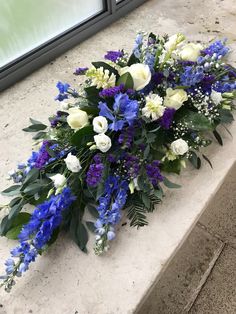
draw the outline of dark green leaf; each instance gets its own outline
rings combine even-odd
[[[45,137],[47,133],[45,132],[39,132],[31,138],[35,139],[33,140],[39,140],[37,139],[45,138]]]
[[[94,204],[87,204],[85,208],[86,209],[88,210],[93,217],[98,218],[99,216],[98,211],[96,209],[96,205]]]
[[[42,124],[34,124],[28,127],[23,129],[23,131],[28,132],[37,132],[43,130],[44,130],[48,127],[46,125]]]
[[[39,169],[35,168],[32,168],[28,173],[23,183],[21,190],[24,190],[26,186],[32,182],[33,182],[38,178],[39,174]]]
[[[33,125],[37,124],[35,125],[39,124],[43,125],[43,123],[39,121],[32,118],[30,118],[30,121]]]
[[[10,211],[8,215],[8,219],[12,219],[13,217],[17,216],[22,209],[23,207],[26,203],[26,201],[25,200],[20,198],[20,200],[12,206],[11,207]]]
[[[188,111],[179,121],[184,123],[191,129],[198,131],[212,130],[213,128],[213,126],[209,120],[202,114],[190,111]]]
[[[95,233],[96,227],[94,226],[94,222],[88,221],[86,221],[86,225],[91,232]]]
[[[214,129],[213,133],[216,139],[221,146],[223,146],[223,141],[219,133],[215,130]]]
[[[162,165],[161,163],[161,170],[165,172],[172,173],[180,174],[181,170],[181,161],[178,159],[172,161],[166,160],[164,161]]]
[[[72,144],[78,147],[79,149],[82,145],[82,144],[86,142],[87,144],[89,137],[92,141],[94,133],[93,128],[90,124],[89,126],[86,126],[79,130],[75,133],[73,135],[71,140]]]
[[[131,54],[131,55],[128,61],[127,66],[131,66],[131,65],[136,63],[140,63],[140,61],[137,57],[136,58],[134,54]]]
[[[2,192],[3,195],[12,196],[20,193],[20,191],[21,185],[14,185],[8,188],[3,191]]]
[[[194,151],[191,151],[191,156],[190,154],[189,160],[196,169],[200,169],[201,165],[201,160]]]
[[[164,178],[163,182],[165,186],[172,189],[173,188],[180,188],[181,186],[177,184],[172,182],[168,179],[165,177]]]
[[[220,122],[223,123],[230,123],[234,121],[234,118],[230,110],[224,109],[219,109],[220,118]]]
[[[203,154],[202,155],[202,156],[208,163],[213,170],[213,166],[211,162],[207,156]]]
[[[115,68],[104,62],[92,62],[92,65],[96,68],[98,68],[103,67],[104,71],[106,68],[110,73],[111,74],[113,73],[114,74],[118,77],[119,76],[118,72]]]
[[[149,210],[151,206],[151,202],[149,197],[146,193],[142,193],[141,195],[142,199],[142,201],[147,210]]]
[[[125,73],[119,77],[118,82],[117,80],[117,85],[119,85],[123,84],[126,89],[132,89],[134,84],[133,79],[130,73],[128,72]]]
[[[26,187],[23,192],[28,195],[33,195],[39,192],[43,187],[41,183],[32,183],[32,184]]]
[[[7,232],[5,236],[6,236],[6,238],[10,239],[15,240],[17,239],[19,234],[22,229],[22,226],[24,225],[19,225],[17,226],[12,228]]]

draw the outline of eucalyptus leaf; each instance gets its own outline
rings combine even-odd
[[[19,194],[20,192],[21,185],[14,185],[6,189],[1,192],[3,195],[11,196]]]
[[[44,130],[48,127],[47,126],[43,124],[32,124],[34,125],[30,125],[29,127],[22,129],[23,131],[28,132],[36,132]]]
[[[176,188],[174,189],[179,188],[182,186],[180,185],[179,185],[170,181],[170,180],[165,177],[164,176],[163,182],[165,186],[172,189],[172,188]]]

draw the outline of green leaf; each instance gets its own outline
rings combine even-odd
[[[45,132],[39,132],[31,138],[35,139],[33,140],[39,140],[37,139],[45,138],[45,137],[47,133]]]
[[[220,122],[223,123],[230,123],[234,121],[234,118],[230,110],[224,109],[219,109],[218,111],[220,115],[219,118],[220,118]]]
[[[30,183],[36,181],[34,180],[38,179],[39,173],[39,169],[35,168],[32,168],[28,173],[23,183],[21,190],[24,190],[26,186]]]
[[[21,199],[12,206],[11,205],[11,209],[8,215],[8,219],[11,219],[17,215],[18,215],[21,210],[26,203],[27,202],[23,199],[21,198],[18,199]]]
[[[30,125],[29,127],[23,129],[23,131],[28,132],[37,132],[43,130],[44,130],[48,127],[46,125],[42,124],[32,124],[34,125]]]
[[[30,121],[33,125],[37,124],[35,125],[39,124],[43,125],[43,123],[39,121],[32,118],[30,118]]]
[[[88,234],[87,230],[80,220],[73,219],[73,217],[72,217],[70,225],[70,234],[75,242],[83,252],[87,252],[86,245],[88,241]]]
[[[21,185],[14,185],[10,187],[1,192],[3,195],[11,196],[19,194],[20,192]]]
[[[128,61],[127,66],[131,66],[131,65],[136,63],[140,63],[140,60],[136,57],[134,57],[136,56],[132,53]]]
[[[14,227],[9,230],[6,234],[6,236],[5,234],[6,238],[10,239],[15,240],[17,239],[19,234],[22,229],[23,225],[19,225],[19,226]]]
[[[74,133],[71,139],[72,144],[78,147],[79,148],[84,144],[82,143],[87,143],[89,138],[91,142],[93,140],[94,130],[93,132],[93,128],[90,124],[89,126],[86,126],[79,130]]]
[[[88,221],[86,221],[86,225],[91,232],[95,233],[96,227],[94,226],[94,222]]]
[[[207,156],[203,154],[202,155],[202,156],[208,163],[213,170],[213,166],[211,162]]]
[[[95,218],[98,218],[99,216],[98,211],[96,209],[96,204],[87,204],[85,208],[85,210],[88,210],[91,215]]]
[[[164,176],[163,182],[165,186],[172,189],[173,188],[179,188],[182,186],[180,185],[179,185],[170,181],[170,180],[165,177]]]
[[[212,130],[213,128],[213,126],[211,122],[202,114],[190,111],[189,111],[178,121],[185,123],[189,128],[197,131],[201,131]]]
[[[214,129],[213,134],[220,145],[223,146],[223,141],[219,133],[215,130]]]
[[[124,85],[124,87],[127,89],[132,89],[134,84],[133,79],[130,73],[128,72],[125,73],[119,77],[118,82],[117,80],[117,85],[125,84]]]
[[[201,160],[194,151],[191,151],[191,157],[190,155],[189,160],[196,169],[200,169],[201,165]]]
[[[142,201],[147,210],[149,210],[151,206],[151,202],[149,197],[146,193],[142,193],[141,195],[142,199]]]
[[[162,165],[161,163],[161,170],[165,172],[172,173],[180,174],[181,170],[181,161],[178,159],[176,159],[172,161],[166,160],[164,161]]]
[[[18,236],[23,226],[23,225],[28,223],[31,217],[32,216],[28,213],[24,212],[22,213],[20,213],[17,217],[16,216],[12,222],[11,227],[12,228],[8,231],[7,232],[5,236],[9,239],[17,239]]]
[[[26,187],[23,191],[25,194],[30,195],[30,196],[35,194],[39,192],[43,187],[44,186],[40,183],[32,183],[32,184]]]
[[[115,68],[104,62],[92,62],[92,65],[96,68],[98,68],[103,67],[105,71],[106,68],[110,73],[110,74],[114,73],[113,74],[118,77],[119,76],[118,72]]]
[[[29,213],[22,212],[24,213],[19,213],[16,217],[9,219],[8,215],[7,217],[6,215],[1,222],[0,227],[0,234],[1,236],[6,235],[7,232],[11,229],[24,224],[28,223],[29,220],[31,216]]]

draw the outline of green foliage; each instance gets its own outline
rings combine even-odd
[[[176,159],[172,161],[165,159],[166,160],[162,163],[160,167],[162,171],[170,173],[173,173],[180,174],[181,170],[181,161],[180,159]]]
[[[133,83],[134,85],[133,79],[130,73],[128,72],[125,73],[119,77],[118,82],[117,80],[117,85],[119,85],[123,84],[126,89],[132,89],[133,87]]]
[[[166,187],[167,187],[171,189],[174,188],[180,188],[181,186],[177,184],[172,182],[168,179],[165,177],[164,176],[163,183]]]
[[[23,225],[28,223],[31,217],[32,216],[28,213],[24,212],[20,213],[19,212],[18,216],[13,219],[11,224],[11,228],[6,232],[5,236],[9,239],[13,239],[13,240],[17,239],[18,236],[23,226]]]
[[[33,125],[31,125],[28,127],[23,129],[23,131],[28,132],[36,132],[44,130],[47,128],[47,125],[44,124],[39,121],[35,120],[31,118],[30,119],[30,120],[32,124]]]
[[[182,122],[183,123],[191,129],[192,129],[196,131],[203,131],[212,130],[214,127],[212,123],[202,114],[188,110],[187,112],[186,110],[183,116],[182,115],[183,112],[181,110],[181,118],[179,118],[178,122]],[[180,116],[180,113],[179,114]]]
[[[218,111],[220,116],[219,117],[220,123],[232,123],[234,120],[234,118],[230,110],[224,109],[219,109]]]
[[[89,142],[93,141],[93,134],[94,136],[93,126],[89,125],[88,125],[79,130],[75,132],[71,139],[71,144],[79,148],[85,144]]]
[[[223,146],[223,141],[221,136],[216,129],[215,131],[214,129],[213,134],[214,135],[216,139],[219,144],[219,145]]]
[[[189,156],[189,160],[196,169],[200,169],[201,165],[201,160],[194,151],[189,152],[191,153],[190,158]]]
[[[118,71],[116,69],[105,62],[92,62],[92,65],[96,68],[104,67],[103,68],[105,69],[103,70],[108,70],[110,73],[111,75],[112,73],[117,77],[119,77]]]

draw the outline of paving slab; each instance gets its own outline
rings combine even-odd
[[[236,192],[236,164],[231,170],[227,178],[217,193],[214,199],[208,206],[207,210],[204,212],[199,221],[202,225],[204,227],[210,232],[221,238],[223,241],[228,242],[236,248]]]
[[[89,254],[85,255],[64,235],[47,254],[39,258],[29,271],[19,282],[10,295],[0,291],[0,313],[15,314],[35,313],[40,314],[72,314],[77,312],[81,314],[129,314],[134,312],[157,280],[188,235],[207,205],[226,177],[236,159],[236,136],[232,140],[225,132],[225,144],[223,148],[215,144],[206,151],[214,166],[214,172],[205,163],[200,171],[189,168],[179,177],[175,176],[171,179],[182,184],[182,189],[175,191],[167,191],[165,200],[155,213],[151,214],[149,227],[138,231],[127,226],[121,227],[109,253],[99,258],[92,253],[93,237],[89,243]],[[196,1],[150,0],[138,9],[76,47],[50,64],[37,71],[0,95],[0,141],[1,153],[0,176],[0,190],[8,184],[4,177],[8,170],[14,167],[17,162],[26,160],[29,155],[31,144],[30,136],[19,131],[27,125],[29,116],[43,121],[57,109],[53,100],[56,90],[55,86],[58,80],[66,81],[72,85],[78,82],[71,74],[77,66],[88,66],[91,61],[100,59],[107,50],[122,48],[128,50],[132,49],[135,32],[141,29],[162,34],[167,33],[173,34],[179,31],[189,35],[191,40],[207,40],[227,36],[230,40],[232,48],[236,48],[234,33],[235,27],[235,1],[202,0]],[[3,270],[3,261],[8,257],[10,248],[16,243],[2,238],[0,242],[0,274]],[[236,125],[232,125],[230,129],[233,135],[236,135]],[[231,60],[235,59],[235,54],[231,53]],[[217,18],[220,24],[215,24]],[[1,198],[0,203],[6,200]]]
[[[197,226],[196,226],[170,263],[162,276],[137,314],[181,314],[185,312],[185,308],[198,286],[201,279],[207,270],[211,261],[214,257],[215,253],[221,248],[222,242]]]
[[[236,291],[235,287],[236,279],[236,270],[235,266],[236,254],[236,249],[230,246],[227,246],[222,253],[217,262],[213,270],[201,292],[196,301],[194,305],[189,313],[192,314],[236,314]]]

